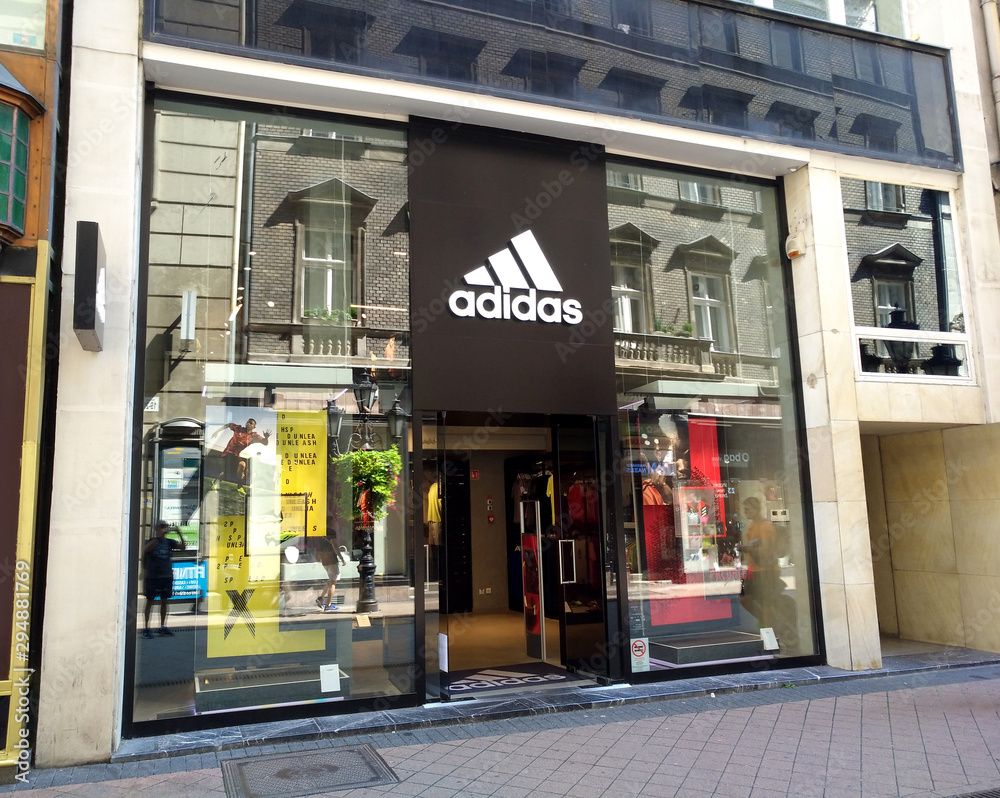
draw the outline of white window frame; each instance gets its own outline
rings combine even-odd
[[[692,318],[696,337],[704,339],[711,339],[713,352],[733,353],[737,351],[732,327],[733,317],[728,273],[696,272],[691,271],[688,276]],[[696,286],[699,280],[705,282],[716,281],[721,289],[722,298],[696,295]],[[722,315],[721,324],[717,325],[713,320],[712,310],[721,311]]]

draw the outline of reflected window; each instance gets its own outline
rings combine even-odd
[[[690,277],[692,306],[695,332],[696,337],[711,340],[713,349],[724,352],[732,351],[730,332],[730,314],[726,279],[720,275],[692,273]]]
[[[661,92],[666,80],[623,69],[614,66],[608,73],[598,88],[616,92],[618,107],[625,109],[644,113],[657,114],[661,113]]]
[[[302,317],[327,317],[335,311],[350,313],[350,308],[355,301],[350,234],[346,229],[336,229],[337,219],[331,218],[331,228],[301,227],[302,246],[300,251],[302,283]]]
[[[644,334],[651,331],[653,322],[652,313],[652,288],[649,276],[649,264],[652,253],[661,242],[632,222],[628,222],[610,230],[610,239],[612,270],[612,294],[614,301],[614,329],[619,332]],[[641,185],[640,174],[609,168],[609,185],[616,183],[630,183],[636,186]]]
[[[612,0],[612,22],[615,28],[629,34],[648,37],[652,35],[652,27],[649,0]]]
[[[413,26],[393,51],[399,54],[416,57],[418,61],[420,73],[427,77],[465,82],[475,82],[477,78],[477,58],[486,44],[485,40],[465,37]]]
[[[871,42],[856,39],[852,42],[857,80],[877,85],[883,85],[883,73],[877,45]]]
[[[304,54],[341,63],[361,64],[366,32],[375,21],[376,17],[363,11],[336,6],[316,3],[311,0],[294,0],[274,24],[283,27],[301,29]],[[226,13],[219,10],[219,23],[225,17],[235,15],[235,11]],[[238,25],[238,18],[231,21],[234,26]]]
[[[722,205],[721,194],[718,184],[700,182],[695,180],[678,180],[679,197],[685,201],[698,204],[718,206]]]
[[[879,277],[874,280],[874,288],[876,320],[876,327],[888,327],[891,323],[900,321],[913,322],[915,318],[913,303],[913,280],[909,279]]]
[[[749,104],[753,96],[739,91],[717,87],[705,86],[702,94],[703,106],[703,120],[708,123],[725,127],[743,129],[747,127]]]
[[[638,173],[615,169],[607,169],[607,185],[612,187],[621,188],[637,191],[641,191],[643,186],[642,179],[642,175]]]
[[[616,259],[612,264],[613,280],[612,292],[615,304],[615,329],[624,332],[647,333],[646,309],[647,307],[646,294],[643,287],[642,270],[641,264]]]
[[[845,0],[846,23],[853,27],[865,30],[874,31],[879,30],[876,4],[875,0]]]
[[[526,90],[533,94],[565,99],[573,99],[576,95],[579,73],[586,60],[555,52],[539,51],[522,48],[517,51],[500,74],[523,79]]]
[[[819,115],[819,111],[795,106],[784,102],[775,101],[764,118],[775,124],[776,132],[784,138],[799,139],[815,139],[815,120]]]
[[[738,42],[735,16],[730,12],[721,11],[707,8],[700,8],[701,43],[703,47],[724,52],[733,53],[738,53]]]
[[[771,26],[772,63],[776,66],[799,72],[803,71],[803,62],[801,32],[800,28],[774,22]]]
[[[891,184],[867,181],[866,185],[866,203],[869,210],[899,213],[905,212],[905,191],[903,186]]]

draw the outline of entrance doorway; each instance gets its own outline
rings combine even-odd
[[[475,697],[507,691],[593,684],[608,677],[606,616],[611,580],[607,554],[606,499],[600,481],[607,426],[590,417],[519,416],[497,420],[481,414],[448,414],[423,427],[424,564],[429,693],[446,698]],[[436,663],[438,680],[430,678]]]

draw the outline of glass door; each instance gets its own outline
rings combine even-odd
[[[584,417],[560,417],[553,420],[553,442],[558,504],[554,543],[558,566],[558,589],[562,663],[570,669],[598,676],[608,676],[607,606],[611,569],[606,553],[611,547],[606,545],[609,527],[605,480],[600,479],[602,454],[608,449],[602,439],[606,429],[597,419]]]

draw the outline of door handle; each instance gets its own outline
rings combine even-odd
[[[571,539],[569,540],[562,540],[558,541],[559,558],[560,584],[574,584],[577,580],[576,572],[575,541]],[[567,556],[568,558],[569,567],[567,569]]]

